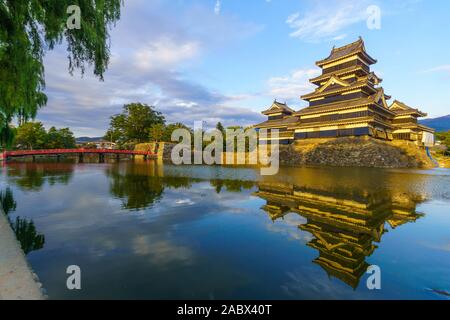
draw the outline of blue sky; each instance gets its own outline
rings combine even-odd
[[[211,126],[220,120],[227,125],[248,125],[264,119],[260,113],[275,99],[288,102],[291,107],[298,109],[306,105],[299,96],[314,89],[307,80],[320,72],[313,62],[327,57],[333,45],[340,46],[356,40],[360,35],[364,38],[367,52],[379,61],[372,69],[384,80],[382,84],[387,94],[412,106],[418,107],[433,117],[450,114],[450,2],[445,0],[374,1],[326,0],[321,1],[305,0],[125,0],[121,19],[111,33],[111,63],[102,83],[88,71],[83,77],[79,74],[69,75],[67,71],[68,64],[64,45],[47,54],[45,61],[48,104],[37,116],[46,126],[69,127],[78,135],[98,136],[104,133],[108,125],[110,116],[120,112],[124,103],[140,102],[152,105],[164,113],[169,122],[180,121],[192,126],[194,121],[204,121]],[[369,18],[368,7],[381,9],[380,29],[369,28],[367,22]]]

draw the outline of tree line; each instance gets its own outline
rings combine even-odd
[[[31,150],[40,149],[68,149],[76,147],[76,141],[72,131],[68,128],[57,129],[53,126],[47,131],[41,122],[26,122],[13,131],[15,131],[14,136],[13,148],[22,150],[27,149]]]
[[[131,103],[123,106],[123,111],[119,114],[113,115],[110,119],[110,124],[108,129],[103,138],[106,141],[110,141],[116,143],[118,149],[133,149],[136,144],[152,142],[171,142],[171,137],[174,130],[181,129],[186,129],[194,136],[194,130],[180,122],[174,123],[167,123],[163,114],[152,106],[140,103]],[[68,128],[63,128],[59,129],[52,127],[47,131],[41,122],[24,122],[17,128],[11,127],[13,138],[9,148],[22,150],[45,149],[68,149],[76,147],[76,140],[72,131]],[[225,137],[226,128],[218,121],[216,127]],[[231,129],[241,129],[241,127],[228,127]],[[193,144],[194,139],[191,139]]]
[[[136,144],[151,142],[172,142],[171,137],[174,130],[179,129],[185,129],[189,131],[193,137],[195,130],[180,122],[168,124],[163,114],[153,107],[146,104],[138,103],[131,103],[123,106],[122,112],[111,117],[109,128],[104,136],[104,140],[116,143],[119,148],[124,149],[133,149]],[[219,121],[215,129],[221,132],[225,140],[226,132],[226,128]],[[235,127],[228,127],[227,129],[245,129],[236,125]],[[195,139],[191,139],[192,143]]]
[[[113,115],[110,120],[110,126],[104,136],[104,140],[113,142],[117,144],[119,148],[123,148],[128,149],[134,147],[135,144],[144,143],[151,141],[161,142],[162,141],[170,141],[171,136],[173,131],[179,128],[190,129],[181,123],[167,124],[164,115],[153,107],[146,104],[138,103],[131,103],[123,106],[123,111],[119,114]]]

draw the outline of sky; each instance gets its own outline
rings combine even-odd
[[[328,56],[333,46],[341,46],[363,37],[367,52],[379,62],[371,67],[383,80],[382,86],[387,94],[409,105],[427,112],[430,118],[450,114],[450,2],[446,0],[320,0],[125,0],[120,20],[111,31],[111,61],[102,81],[95,77],[89,68],[83,76],[77,71],[71,76],[68,72],[68,60],[64,44],[47,53],[45,60],[47,106],[40,110],[37,119],[47,127],[68,127],[78,136],[102,136],[108,127],[111,116],[121,112],[124,104],[135,102],[145,103],[164,113],[168,123],[181,122],[193,127],[195,121],[204,121],[208,127],[220,121],[226,126],[255,124],[264,120],[261,112],[269,107],[274,99],[288,103],[291,108],[297,110],[307,105],[299,96],[315,89],[307,80],[321,73],[315,62]]]

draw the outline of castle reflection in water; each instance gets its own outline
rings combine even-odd
[[[377,248],[376,243],[380,242],[384,233],[387,232],[386,222],[394,229],[406,223],[413,222],[420,218],[424,215],[415,211],[417,203],[425,200],[418,197],[412,197],[406,193],[402,193],[355,191],[340,192],[317,189],[285,183],[275,182],[261,182],[255,195],[267,201],[262,208],[274,222],[285,217],[289,213],[296,213],[307,219],[307,223],[297,226],[301,230],[309,232],[314,238],[306,245],[318,251],[318,256],[313,262],[321,266],[329,275],[337,278],[354,288],[358,287],[361,277],[366,271],[369,265],[366,260]]]

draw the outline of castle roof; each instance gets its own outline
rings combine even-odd
[[[331,111],[338,111],[344,109],[380,103],[380,99],[382,99],[384,94],[384,99],[389,99],[390,96],[385,95],[383,90],[381,89],[376,89],[376,93],[367,97],[353,99],[314,106],[307,107],[296,112],[295,115],[304,115],[324,112]],[[387,108],[384,109],[393,114],[394,112]]]
[[[413,108],[398,100],[394,100],[389,109],[398,115],[416,115],[422,117],[424,117],[428,115],[416,108]]]
[[[357,71],[364,71],[364,68],[360,65],[355,65],[357,66],[353,66],[346,68],[340,69],[330,73],[326,73],[316,77],[309,80],[312,83],[316,83],[318,82],[327,80],[333,76],[344,76],[348,74],[351,74]],[[363,72],[366,74],[369,72]]]
[[[339,60],[343,59],[358,53],[362,55],[369,64],[373,64],[377,62],[377,60],[369,56],[365,50],[364,40],[360,37],[357,41],[338,48],[334,47],[328,57],[322,60],[316,62],[316,65],[321,66]]]
[[[287,104],[285,103],[277,102],[279,101],[275,100],[269,109],[266,110],[262,112],[262,114],[267,115],[273,114],[276,113],[284,113],[291,114],[295,112],[293,109],[289,108]]]
[[[343,80],[336,76],[332,76],[327,82],[327,83],[320,87],[315,90],[314,92],[301,96],[301,99],[306,100],[322,97],[324,96],[336,94],[361,88],[366,87],[370,88],[370,91],[375,92],[377,90],[373,88],[371,83],[369,83],[369,80],[373,81],[374,77],[370,74],[360,78],[356,81],[350,83],[344,80]]]
[[[287,116],[285,117],[280,119],[272,120],[268,120],[258,124],[253,127],[257,128],[266,127],[266,128],[273,127],[286,127],[289,125],[290,125],[294,124],[298,122],[298,118],[294,116]]]

